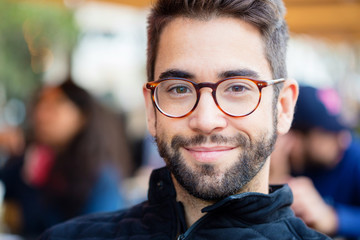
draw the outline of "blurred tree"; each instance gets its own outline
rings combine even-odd
[[[1,18],[0,25],[0,91],[3,87],[8,97],[14,97],[22,99],[26,99],[32,91],[40,85],[42,76],[54,60],[54,50],[59,49],[66,52],[70,55],[72,49],[76,42],[77,36],[77,31],[72,13],[69,9],[57,4],[45,3],[41,4],[30,1],[18,1],[0,0],[0,14]]]

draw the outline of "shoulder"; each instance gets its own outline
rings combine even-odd
[[[143,205],[138,205],[130,209],[122,210],[113,212],[99,213],[92,214],[79,217],[70,220],[61,224],[59,224],[51,228],[44,232],[40,239],[62,240],[69,239],[90,239],[94,240],[99,239],[109,239],[117,237],[118,233],[126,234],[130,229],[135,228],[141,229],[141,223],[142,209]]]
[[[112,212],[102,213],[97,213],[76,218],[55,226],[46,231],[39,239],[42,240],[66,240],[70,239],[77,240],[86,240],[119,239],[131,237],[135,239],[139,238],[144,239],[172,239],[177,227],[175,213],[173,206],[169,201],[164,200],[161,204],[150,204],[146,201],[129,209]]]
[[[266,224],[255,225],[251,228],[263,236],[266,239],[286,239],[309,240],[330,240],[331,238],[325,235],[310,228],[299,218],[291,214],[292,215],[283,216],[275,221],[269,222]]]
[[[349,172],[358,172],[360,169],[360,161],[357,160],[360,158],[360,141],[357,139],[353,139],[353,140],[349,146],[344,153],[344,154],[340,162],[337,166],[337,168],[344,170],[346,169],[350,171]]]
[[[356,159],[356,157],[360,157],[360,139],[358,138],[354,138],[345,153],[345,157],[347,157],[351,158]]]
[[[130,237],[134,239],[174,239],[177,233],[177,212],[178,206],[175,199],[175,192],[171,180],[170,173],[165,169],[155,170],[151,177],[149,195],[149,200],[135,206],[129,209],[119,211],[104,213],[97,213],[80,217],[74,219],[51,228],[44,233],[39,239],[42,240],[67,240],[69,239],[80,240],[121,239],[127,239]]]
[[[313,240],[328,240],[332,239],[325,235],[310,228],[300,219],[296,217],[291,217],[285,220],[284,221],[284,222],[292,236],[296,237],[296,239]]]

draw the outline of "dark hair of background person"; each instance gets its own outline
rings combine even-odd
[[[76,136],[68,143],[66,148],[57,154],[47,182],[44,187],[47,200],[53,203],[59,203],[56,205],[63,207],[63,212],[66,216],[71,217],[76,216],[81,210],[95,182],[103,164],[108,164],[113,168],[118,169],[123,178],[127,177],[132,170],[130,154],[125,132],[120,118],[100,104],[87,92],[69,79],[58,87],[70,101],[72,101],[85,117],[85,124]]]
[[[148,26],[147,73],[148,81],[154,81],[154,70],[160,37],[163,30],[175,17],[183,17],[205,21],[214,17],[233,17],[244,21],[258,28],[262,35],[264,43],[264,50],[272,71],[273,78],[287,78],[286,61],[286,54],[288,35],[288,30],[287,25],[283,17],[285,14],[285,8],[282,1],[276,0],[239,0],[235,1],[221,0],[210,1],[204,0],[182,0],[178,1],[168,0],[158,0],[151,12],[148,19]],[[275,86],[275,99],[277,99],[279,91],[282,85]]]

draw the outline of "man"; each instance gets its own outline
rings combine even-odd
[[[360,146],[358,139],[354,137],[340,118],[341,104],[340,98],[333,89],[318,89],[307,86],[301,86],[293,124],[291,130],[287,135],[280,137],[273,155],[271,178],[272,182],[288,182],[294,194],[294,203],[292,207],[296,215],[302,218],[307,225],[328,235],[346,237],[346,239],[358,239],[360,235],[359,223],[360,223]],[[279,170],[278,165],[286,166]]]
[[[47,232],[42,239],[114,239],[253,239],[327,239],[327,237],[307,228],[301,220],[294,217],[290,207],[292,196],[287,186],[269,188],[268,181],[270,157],[277,135],[286,133],[290,126],[298,90],[296,81],[281,79],[286,76],[285,54],[287,35],[286,25],[283,18],[284,8],[280,1],[236,0],[232,1],[206,0],[158,0],[149,16],[148,39],[148,81],[143,90],[146,103],[148,129],[156,139],[160,153],[168,167],[153,172],[150,181],[149,200],[129,210],[75,220]],[[251,79],[269,80],[260,81]]]

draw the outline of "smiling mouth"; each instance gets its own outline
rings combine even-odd
[[[215,163],[227,154],[236,148],[237,147],[231,146],[215,146],[211,147],[199,146],[197,147],[184,147],[184,148],[189,155],[197,162],[204,163]]]

